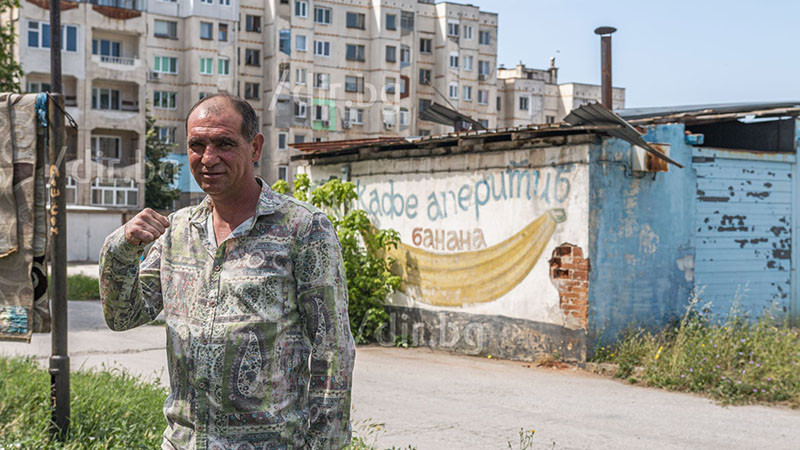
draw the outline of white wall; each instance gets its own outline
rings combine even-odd
[[[548,262],[557,246],[567,242],[581,247],[588,256],[588,144],[569,147],[555,147],[493,153],[472,153],[446,157],[363,161],[351,163],[351,180],[356,183],[359,196],[358,207],[366,210],[378,228],[392,228],[399,231],[403,244],[414,247],[414,233],[426,229],[466,234],[481,234],[488,248],[509,238],[550,210],[561,209],[566,213],[566,221],[557,225],[535,265],[519,284],[497,299],[458,306],[433,306],[427,298],[397,293],[390,300],[393,304],[420,308],[506,316],[568,326],[559,305],[559,294],[550,279]],[[341,176],[342,164],[322,166],[300,166],[297,171],[309,173],[313,182],[326,180],[331,176]],[[440,245],[425,251],[443,254],[462,253],[476,248],[448,249]],[[518,176],[526,172],[530,177],[530,191],[525,180]],[[512,166],[518,170],[511,182]],[[522,187],[518,195],[517,188],[521,183]]]
[[[88,207],[68,207],[67,214],[67,262],[80,261],[97,262],[101,248],[106,237],[123,224],[123,211],[106,208]]]

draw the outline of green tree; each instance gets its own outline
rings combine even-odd
[[[294,179],[294,197],[300,200],[307,201],[326,212],[337,233],[341,246],[348,287],[350,325],[358,344],[373,341],[382,324],[388,323],[389,318],[384,306],[386,297],[400,286],[401,278],[391,273],[390,269],[395,259],[386,256],[387,251],[392,247],[396,248],[400,240],[398,232],[392,229],[378,230],[373,226],[364,210],[351,208],[352,203],[358,198],[354,183],[332,179],[321,186],[311,189],[309,177],[301,173]],[[288,194],[288,183],[282,180],[273,184],[273,191]]]
[[[176,144],[169,144],[162,142],[154,125],[156,121],[147,111],[146,116],[146,142],[145,146],[146,168],[145,201],[145,206],[154,209],[172,209],[173,201],[179,198],[180,190],[170,187],[178,173],[174,165],[164,163],[163,159],[174,150]]]
[[[14,46],[16,35],[15,26],[15,22],[11,20],[3,20],[0,24],[0,92],[20,92],[19,81],[23,75],[21,67],[14,57]],[[11,17],[13,9],[19,8],[19,0],[0,0],[0,17],[7,18]]]

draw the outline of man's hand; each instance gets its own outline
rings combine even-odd
[[[148,244],[154,241],[164,233],[166,229],[170,225],[168,219],[164,216],[149,208],[146,208],[138,214],[132,219],[126,223],[124,228],[126,241],[133,245]]]

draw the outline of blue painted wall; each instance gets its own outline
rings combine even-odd
[[[589,289],[589,328],[590,350],[600,338],[604,343],[614,339],[627,327],[633,325],[656,327],[683,312],[692,290],[693,232],[694,217],[695,175],[691,168],[692,148],[685,144],[684,127],[681,123],[651,127],[645,137],[648,142],[669,144],[671,157],[686,167],[681,169],[671,165],[667,173],[647,174],[639,178],[624,167],[630,162],[631,145],[618,139],[605,139],[591,150],[589,223],[590,229],[589,250],[591,266]],[[691,264],[687,269],[681,262]]]
[[[172,187],[179,189],[183,193],[203,193],[202,189],[199,187],[191,173],[188,162],[188,157],[186,153],[170,153],[166,159],[176,161],[179,165],[179,175],[172,184]]]

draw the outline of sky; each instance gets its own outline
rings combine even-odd
[[[600,84],[600,38],[592,33],[597,26],[613,26],[619,30],[612,36],[613,86],[626,88],[626,107],[639,107],[761,101],[800,101],[800,46],[795,32],[800,26],[800,1],[792,0],[693,0],[646,1],[610,0],[457,0],[456,3],[469,3],[499,15],[498,63],[511,68],[521,61],[531,68],[547,69],[551,57],[555,56],[561,82],[579,82]]]

